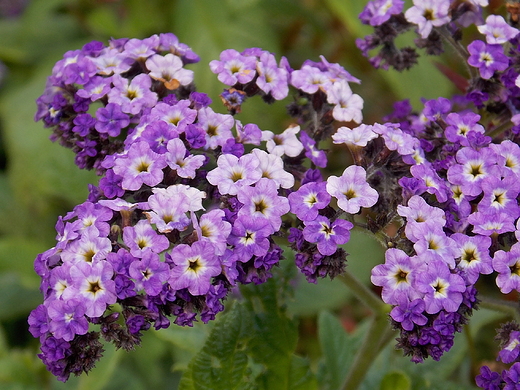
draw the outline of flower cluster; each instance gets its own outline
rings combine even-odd
[[[486,1],[416,0],[406,12],[402,0],[376,0],[369,2],[359,19],[375,28],[375,33],[357,42],[364,53],[381,45],[383,49],[371,61],[376,67],[404,69],[413,65],[417,56],[414,48],[398,49],[393,42],[399,33],[415,28],[420,37],[415,43],[432,55],[442,52],[442,37],[465,56],[470,76],[464,96],[426,100],[418,112],[406,101],[396,103],[394,112],[378,123],[362,124],[363,99],[352,91],[351,84],[361,82],[336,63],[305,61],[299,69],[291,68],[288,61],[262,49],[226,50],[208,66],[226,87],[220,97],[229,114],[216,113],[207,94],[194,91],[192,72],[183,67],[199,58],[170,33],[141,40],[112,40],[107,47],[97,41],[67,55],[56,64],[44,94],[38,100],[38,118],[54,130],[52,138],[75,150],[80,168],[95,168],[101,176],[98,188],[92,186],[88,200],[57,221],[57,245],[37,257],[35,264],[45,302],[29,315],[30,332],[41,340],[41,357],[50,371],[62,380],[90,369],[103,352],[98,335],[128,350],[139,343],[142,330],[167,328],[171,323],[190,326],[197,319],[207,323],[223,310],[226,296],[240,284],[264,283],[283,258],[283,250],[288,247],[295,252],[295,263],[309,282],[343,273],[347,254],[341,246],[349,241],[354,226],[379,236],[386,246],[385,262],[373,267],[371,281],[381,289],[382,301],[391,306],[390,321],[399,332],[398,347],[416,363],[430,357],[439,361],[478,305],[478,283],[481,275],[496,274],[496,285],[502,294],[520,290],[520,183],[520,39],[517,31],[500,16],[481,17]],[[294,123],[285,129],[263,130],[253,123],[243,124],[236,117],[246,100],[258,95],[267,103],[283,100],[292,92],[296,99],[286,107]],[[506,387],[518,380],[520,356],[520,325],[510,324],[501,332],[502,348],[498,358],[512,367],[500,375],[483,368],[476,384],[487,389]],[[326,171],[328,160],[322,141],[350,151],[352,163],[336,175]],[[464,46],[461,42],[462,28],[476,23],[481,37]]]
[[[269,102],[286,98],[291,88],[319,106],[330,133],[329,117],[360,122],[363,100],[349,89],[349,81],[359,82],[338,65],[326,62],[304,64],[300,70],[292,70],[284,58],[278,66],[272,53],[253,48],[240,53],[227,49],[209,66],[221,81],[231,87],[220,95],[230,114],[214,112],[208,95],[193,90],[193,73],[183,66],[199,58],[170,33],[141,40],[112,40],[106,48],[99,41],[87,45],[80,51],[70,52],[55,65],[44,94],[38,100],[38,118],[53,129],[53,137],[76,152],[76,161],[81,168],[95,168],[101,176],[98,187],[91,186],[89,198],[57,222],[57,245],[37,257],[35,268],[40,277],[44,302],[29,316],[30,332],[41,339],[41,359],[59,380],[90,370],[103,351],[99,336],[121,348],[131,349],[140,342],[141,333],[151,327],[162,329],[174,324],[189,327],[196,321],[208,322],[224,309],[223,303],[230,291],[240,284],[265,282],[283,257],[281,243],[289,225],[298,233],[299,256],[311,256],[320,277],[337,275],[345,268],[346,252],[338,246],[348,242],[354,214],[378,201],[377,193],[368,185],[363,167],[350,166],[341,177],[330,177],[326,184],[315,166],[326,167],[326,153],[318,148],[317,139],[322,138],[325,124],[311,129],[300,119],[283,131],[262,130],[255,124],[243,124],[234,118],[246,98],[258,95]],[[337,213],[329,203],[334,197],[343,212]],[[307,274],[306,264],[299,267]],[[91,116],[93,104],[98,107]]]

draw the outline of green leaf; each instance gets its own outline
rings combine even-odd
[[[382,381],[380,386],[380,390],[411,390],[411,381],[408,375],[402,372],[398,371],[393,371],[395,372],[390,372],[385,375]]]
[[[26,85],[4,95],[0,101],[0,114],[4,121],[6,151],[9,163],[8,170],[8,179],[16,204],[12,204],[18,220],[12,222],[14,228],[23,229],[23,235],[54,242],[54,226],[57,215],[66,213],[75,205],[84,201],[88,193],[87,183],[97,183],[97,178],[94,172],[81,171],[75,166],[73,153],[57,144],[50,142],[48,138],[50,134],[49,129],[44,129],[41,123],[35,123],[33,119],[36,109],[34,102],[43,92],[49,68],[43,65],[37,76]],[[23,226],[14,226],[19,223]]]
[[[248,357],[244,349],[249,335],[247,331],[247,314],[242,305],[237,303],[229,312],[219,316],[203,349],[195,356],[181,380],[179,390],[212,389],[242,389],[249,386],[249,380]]]
[[[320,378],[326,389],[336,390],[340,388],[348,373],[350,366],[355,358],[355,354],[362,342],[364,333],[364,329],[360,329],[352,335],[347,334],[340,322],[334,315],[324,310],[318,317],[318,336],[324,359],[321,373],[322,377]]]
[[[288,389],[295,390],[313,390],[318,389],[318,385],[317,380],[315,376],[312,372],[308,360],[299,356],[293,355],[291,366],[289,374],[289,378]]]
[[[0,274],[0,295],[2,298],[2,303],[0,306],[0,321],[15,319],[28,314],[33,309],[41,303],[42,299],[40,292],[37,288],[27,288],[22,284],[20,275],[13,272],[5,272]]]
[[[43,243],[27,238],[15,236],[5,236],[0,239],[0,273],[5,272],[15,272],[19,275],[22,285],[28,288],[38,289],[40,284],[40,277],[35,273],[33,265],[34,260],[38,254],[48,249]]]

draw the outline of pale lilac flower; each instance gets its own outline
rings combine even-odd
[[[468,283],[473,284],[478,280],[480,274],[488,274],[493,273],[492,260],[489,254],[489,249],[491,245],[491,238],[489,237],[479,235],[473,236],[469,236],[460,233],[456,233],[450,236],[458,245],[460,256],[456,255],[460,260],[456,266],[464,271]]]
[[[145,59],[155,54],[157,49],[159,45],[159,36],[155,34],[150,37],[143,39],[137,39],[133,38],[128,40],[125,44],[123,53],[130,58],[137,60],[138,59]]]
[[[467,221],[468,222],[473,225],[473,233],[486,236],[496,235],[508,232],[515,232],[514,218],[506,213],[490,213],[475,212],[468,216]]]
[[[126,155],[117,157],[113,169],[115,173],[123,177],[122,186],[123,189],[132,191],[139,190],[143,184],[153,187],[161,182],[164,176],[163,169],[167,165],[163,155],[153,152],[150,148],[149,144],[145,141],[139,141],[131,145]]]
[[[160,33],[159,36],[159,45],[158,49],[164,51],[168,51],[182,58],[183,62],[187,64],[190,63],[196,63],[200,61],[199,57],[188,45],[179,42],[178,38],[172,33]]]
[[[486,23],[477,27],[480,33],[484,34],[486,36],[486,40],[488,44],[502,44],[514,38],[518,34],[519,30],[515,28],[508,24],[502,16],[498,15],[489,15],[486,19]]]
[[[414,6],[408,9],[405,13],[405,17],[409,23],[417,24],[418,31],[422,38],[427,38],[433,27],[439,27],[450,22],[451,18],[448,14],[450,5],[450,0],[413,0]]]
[[[106,48],[103,53],[99,56],[92,59],[98,69],[97,73],[101,75],[109,76],[113,74],[120,74],[125,72],[129,70],[132,66],[133,60],[122,53],[119,50],[111,48]]]
[[[248,215],[240,215],[235,221],[231,232],[228,238],[228,243],[234,246],[233,251],[238,261],[243,262],[247,262],[254,256],[262,257],[268,253],[270,247],[269,236],[272,234],[273,230],[268,219],[252,217]]]
[[[285,196],[278,196],[277,184],[271,180],[266,178],[262,178],[252,187],[243,187],[238,190],[237,194],[237,198],[243,205],[238,214],[239,216],[246,215],[255,218],[263,218],[268,220],[274,232],[279,230],[282,222],[281,217],[290,211],[289,201]]]
[[[156,188],[153,195],[148,198],[148,204],[151,211],[145,213],[150,222],[151,223],[156,225],[158,231],[162,233],[168,233],[175,229],[182,230],[188,226],[190,221],[186,214],[189,208],[189,200],[186,194],[181,192],[173,193],[169,193],[164,189],[160,189]]]
[[[111,88],[112,77],[107,77],[95,76],[90,79],[88,83],[84,85],[83,89],[79,89],[77,92],[77,95],[83,98],[88,98],[92,101],[98,100],[107,95]]]
[[[364,124],[362,124],[352,129],[345,127],[340,127],[335,134],[332,135],[333,143],[338,144],[344,143],[347,144],[352,144],[357,146],[364,147],[368,144],[369,141],[378,137],[378,134],[373,131],[373,126]]]
[[[262,172],[259,167],[260,161],[254,154],[245,154],[239,158],[232,154],[221,154],[217,160],[217,167],[207,174],[207,180],[213,185],[217,186],[220,194],[236,195],[240,188],[254,184],[262,177]]]
[[[64,300],[80,297],[85,304],[86,309],[85,314],[90,317],[98,317],[103,314],[107,306],[116,302],[117,297],[115,293],[115,284],[112,278],[114,273],[111,264],[105,260],[99,260],[91,263],[83,262],[78,262],[71,267],[70,272],[72,283],[64,292],[62,296]]]
[[[197,232],[201,231],[197,239],[200,241],[208,241],[212,243],[216,254],[220,256],[224,254],[227,246],[226,241],[231,231],[232,227],[230,223],[224,220],[225,216],[225,212],[221,209],[215,209],[209,211],[201,216],[198,222],[198,227]]]
[[[334,106],[332,115],[336,120],[345,122],[352,121],[357,123],[361,123],[362,119],[363,99],[358,95],[353,93],[347,81],[345,80],[340,80],[333,83],[331,87],[327,89],[327,101]]]
[[[371,281],[374,285],[382,287],[381,295],[384,302],[391,305],[397,305],[407,301],[411,301],[421,296],[416,292],[413,286],[413,282],[418,271],[417,267],[406,253],[399,249],[391,248],[386,250],[385,255],[385,263],[377,265],[371,270]]]
[[[497,158],[497,164],[501,167],[503,167],[503,171],[502,176],[507,177],[511,171],[517,175],[520,175],[520,149],[519,145],[509,140],[504,140],[499,144],[493,143],[488,146],[495,152],[497,156],[501,156],[503,158]]]
[[[418,140],[409,134],[405,133],[399,128],[397,124],[391,123],[381,124],[375,123],[372,128],[373,132],[382,136],[385,142],[385,146],[390,150],[396,150],[401,156],[410,155],[414,153],[418,144]]]
[[[225,145],[228,139],[234,138],[233,137],[231,130],[234,124],[234,120],[232,115],[215,113],[211,108],[208,107],[198,110],[198,123],[206,131],[206,142],[205,149],[215,149],[216,147]]]
[[[274,134],[273,132],[266,130],[262,132],[262,140],[266,142],[266,148],[268,152],[279,156],[286,155],[290,157],[296,157],[302,152],[304,148],[302,143],[298,139],[296,135],[300,130],[300,126],[290,126],[282,134]]]
[[[190,108],[191,102],[188,100],[181,100],[172,106],[163,102],[157,103],[152,109],[150,113],[150,118],[159,119],[167,123],[172,132],[178,134],[183,133],[187,125],[193,123],[197,115],[197,111]]]
[[[482,192],[481,182],[486,177],[499,174],[499,170],[495,162],[497,157],[491,148],[484,148],[478,151],[468,147],[464,147],[459,150],[456,155],[457,164],[450,166],[447,173],[449,182],[452,184],[460,185],[461,189],[465,195],[476,196]]]
[[[428,162],[423,164],[419,164],[413,165],[410,169],[411,174],[414,178],[418,179],[424,190],[425,191],[436,196],[437,201],[441,203],[447,201],[449,192],[448,188],[446,187],[445,180],[441,179],[436,172]]]
[[[112,88],[108,95],[108,102],[119,104],[122,112],[134,115],[138,114],[143,108],[152,107],[155,105],[158,99],[157,94],[151,90],[151,78],[146,74],[139,74],[129,81],[129,80],[118,75],[113,76],[113,82],[114,88]]]
[[[326,93],[330,88],[332,84],[331,78],[329,74],[320,70],[319,68],[313,66],[305,65],[299,70],[292,71],[290,78],[290,82],[295,88],[299,89],[304,92],[309,94],[313,94],[321,90]]]
[[[281,157],[277,155],[268,153],[260,149],[254,148],[251,153],[258,159],[259,163],[258,168],[261,172],[261,177],[267,178],[273,180],[279,187],[286,188],[291,188],[294,184],[294,176],[285,170],[283,161]]]
[[[233,49],[226,49],[220,55],[220,61],[214,60],[210,62],[210,68],[212,72],[218,75],[218,79],[224,84],[231,86],[235,85],[237,83],[246,84],[254,78],[256,74],[256,69],[257,59],[252,56],[245,56]]]
[[[490,176],[483,179],[481,184],[484,193],[482,199],[478,204],[478,211],[488,214],[497,213],[504,213],[510,215],[514,220],[520,216],[520,208],[517,201],[517,197],[520,192],[520,183],[516,175],[510,175],[502,179],[500,177]]]
[[[508,252],[501,250],[495,252],[492,262],[494,270],[499,273],[496,280],[497,285],[503,294],[507,294],[514,290],[520,291],[520,243],[515,243]]]
[[[237,141],[243,144],[247,144],[260,145],[262,138],[262,132],[258,126],[258,125],[251,123],[243,126],[240,120],[235,120],[235,124],[237,132]]]
[[[397,211],[399,215],[406,218],[405,234],[407,238],[416,243],[421,238],[421,234],[415,234],[416,230],[418,232],[423,231],[417,228],[424,223],[429,229],[442,228],[446,223],[445,214],[443,210],[439,208],[431,206],[421,197],[417,195],[413,195],[408,201],[407,207],[400,205],[397,206]]]
[[[185,178],[189,178],[193,179],[196,175],[196,171],[205,163],[206,157],[202,155],[190,155],[186,156],[187,150],[182,140],[178,138],[175,138],[168,141],[167,146],[168,153],[165,154],[166,162],[171,169],[175,170],[178,176]]]
[[[267,94],[270,94],[276,100],[281,100],[288,96],[289,88],[288,89],[289,76],[287,70],[277,66],[275,56],[269,52],[265,52],[260,56],[260,60],[257,65],[258,77],[256,83],[261,90]]]
[[[212,244],[206,241],[196,241],[191,245],[181,244],[173,248],[169,256],[174,265],[170,272],[168,281],[172,289],[179,290],[187,288],[191,295],[202,295],[207,293],[210,287],[212,277],[219,275],[221,272],[221,266],[212,246]]]
[[[123,228],[123,240],[133,256],[140,258],[143,256],[144,252],[150,250],[156,253],[159,253],[169,248],[170,243],[166,236],[157,233],[147,220],[140,220],[133,226],[127,226]]]
[[[459,255],[458,246],[454,240],[447,236],[440,227],[434,227],[433,229],[429,226],[425,224],[418,224],[414,229],[414,235],[419,238],[415,243],[413,247],[418,256],[425,262],[429,264],[435,261],[444,261],[451,269],[455,268],[455,257]]]
[[[304,131],[300,133],[300,140],[304,147],[305,151],[305,155],[312,163],[318,167],[323,168],[327,166],[327,158],[326,154],[324,150],[320,150],[316,145],[316,141],[307,134],[308,133]]]
[[[61,253],[61,257],[64,262],[80,263],[81,262],[90,262],[105,259],[107,253],[111,251],[112,247],[110,240],[106,237],[99,237],[99,232],[93,225],[92,227],[85,229],[82,234],[80,239],[70,243]]]
[[[361,207],[371,207],[378,201],[378,195],[377,191],[370,187],[366,180],[366,171],[362,167],[355,165],[351,165],[345,169],[341,177],[331,176],[327,179],[327,184],[326,188],[328,193],[337,199],[338,207],[351,214],[358,213]]]
[[[193,80],[193,71],[185,69],[184,70],[182,61],[179,57],[170,53],[164,56],[156,54],[148,58],[145,63],[146,66],[150,72],[149,76],[164,83],[167,89],[177,89],[180,85],[185,86],[190,84]]]

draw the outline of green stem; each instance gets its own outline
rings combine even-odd
[[[365,305],[369,307],[374,314],[387,313],[390,306],[383,303],[381,299],[364,284],[357,279],[350,271],[346,270],[345,272],[338,277],[354,294],[358,299],[362,301]]]
[[[356,390],[362,382],[375,359],[390,338],[388,337],[389,323],[388,318],[386,314],[380,313],[374,317],[366,334],[360,349],[357,352],[348,374],[341,388],[344,390]]]
[[[452,36],[450,32],[447,30],[446,26],[442,26],[437,30],[444,39],[452,46],[455,51],[461,58],[470,77],[470,78],[474,78],[479,77],[476,68],[472,67],[468,65],[467,60],[469,58],[469,54],[467,50],[459,41],[455,41]]]
[[[496,299],[480,295],[479,296],[480,301],[479,306],[492,310],[499,312],[505,313],[513,318],[518,322],[520,322],[520,308],[518,302],[512,302],[501,300]]]

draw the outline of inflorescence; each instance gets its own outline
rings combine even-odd
[[[375,67],[406,69],[414,65],[418,54],[414,48],[397,48],[394,38],[408,30],[417,31],[416,45],[428,54],[440,54],[446,41],[465,57],[470,74],[463,96],[425,100],[423,110],[415,112],[408,101],[396,102],[394,112],[380,123],[362,124],[363,99],[352,91],[351,84],[361,82],[336,63],[307,61],[298,69],[292,69],[287,59],[257,48],[225,51],[208,66],[227,87],[220,96],[228,114],[216,113],[207,94],[196,91],[189,65],[200,58],[172,34],[159,34],[146,39],[120,39],[86,44],[81,50],[68,52],[55,66],[43,95],[39,98],[36,118],[52,130],[51,138],[74,151],[79,168],[94,169],[101,177],[98,186],[91,186],[88,199],[57,222],[57,245],[38,256],[35,262],[44,300],[29,316],[30,332],[41,340],[41,360],[61,381],[90,370],[103,352],[99,336],[121,348],[132,350],[145,330],[210,321],[223,309],[226,296],[240,284],[265,282],[282,259],[284,250],[293,249],[297,266],[309,282],[343,273],[347,254],[341,246],[349,241],[353,227],[364,229],[383,239],[387,246],[384,263],[373,268],[371,281],[381,288],[382,300],[392,307],[390,317],[393,327],[399,330],[398,347],[416,363],[430,357],[437,360],[452,347],[455,332],[460,332],[479,302],[476,285],[480,275],[497,272],[496,283],[503,295],[520,289],[520,180],[520,40],[517,29],[499,15],[481,16],[487,1],[418,0],[405,12],[402,0],[376,0],[369,2],[359,19],[374,28],[375,33],[357,42],[364,54],[383,46],[370,61]],[[520,373],[520,325],[511,322],[500,333],[503,349],[498,358],[512,367],[500,375],[484,367],[476,382],[485,389],[506,388]],[[293,97],[287,107],[293,123],[285,129],[263,130],[255,123],[243,124],[234,117],[255,94],[268,104]],[[331,142],[349,150],[352,163],[339,175],[326,176],[327,152],[319,146]],[[475,23],[482,37],[463,45],[462,29]]]

